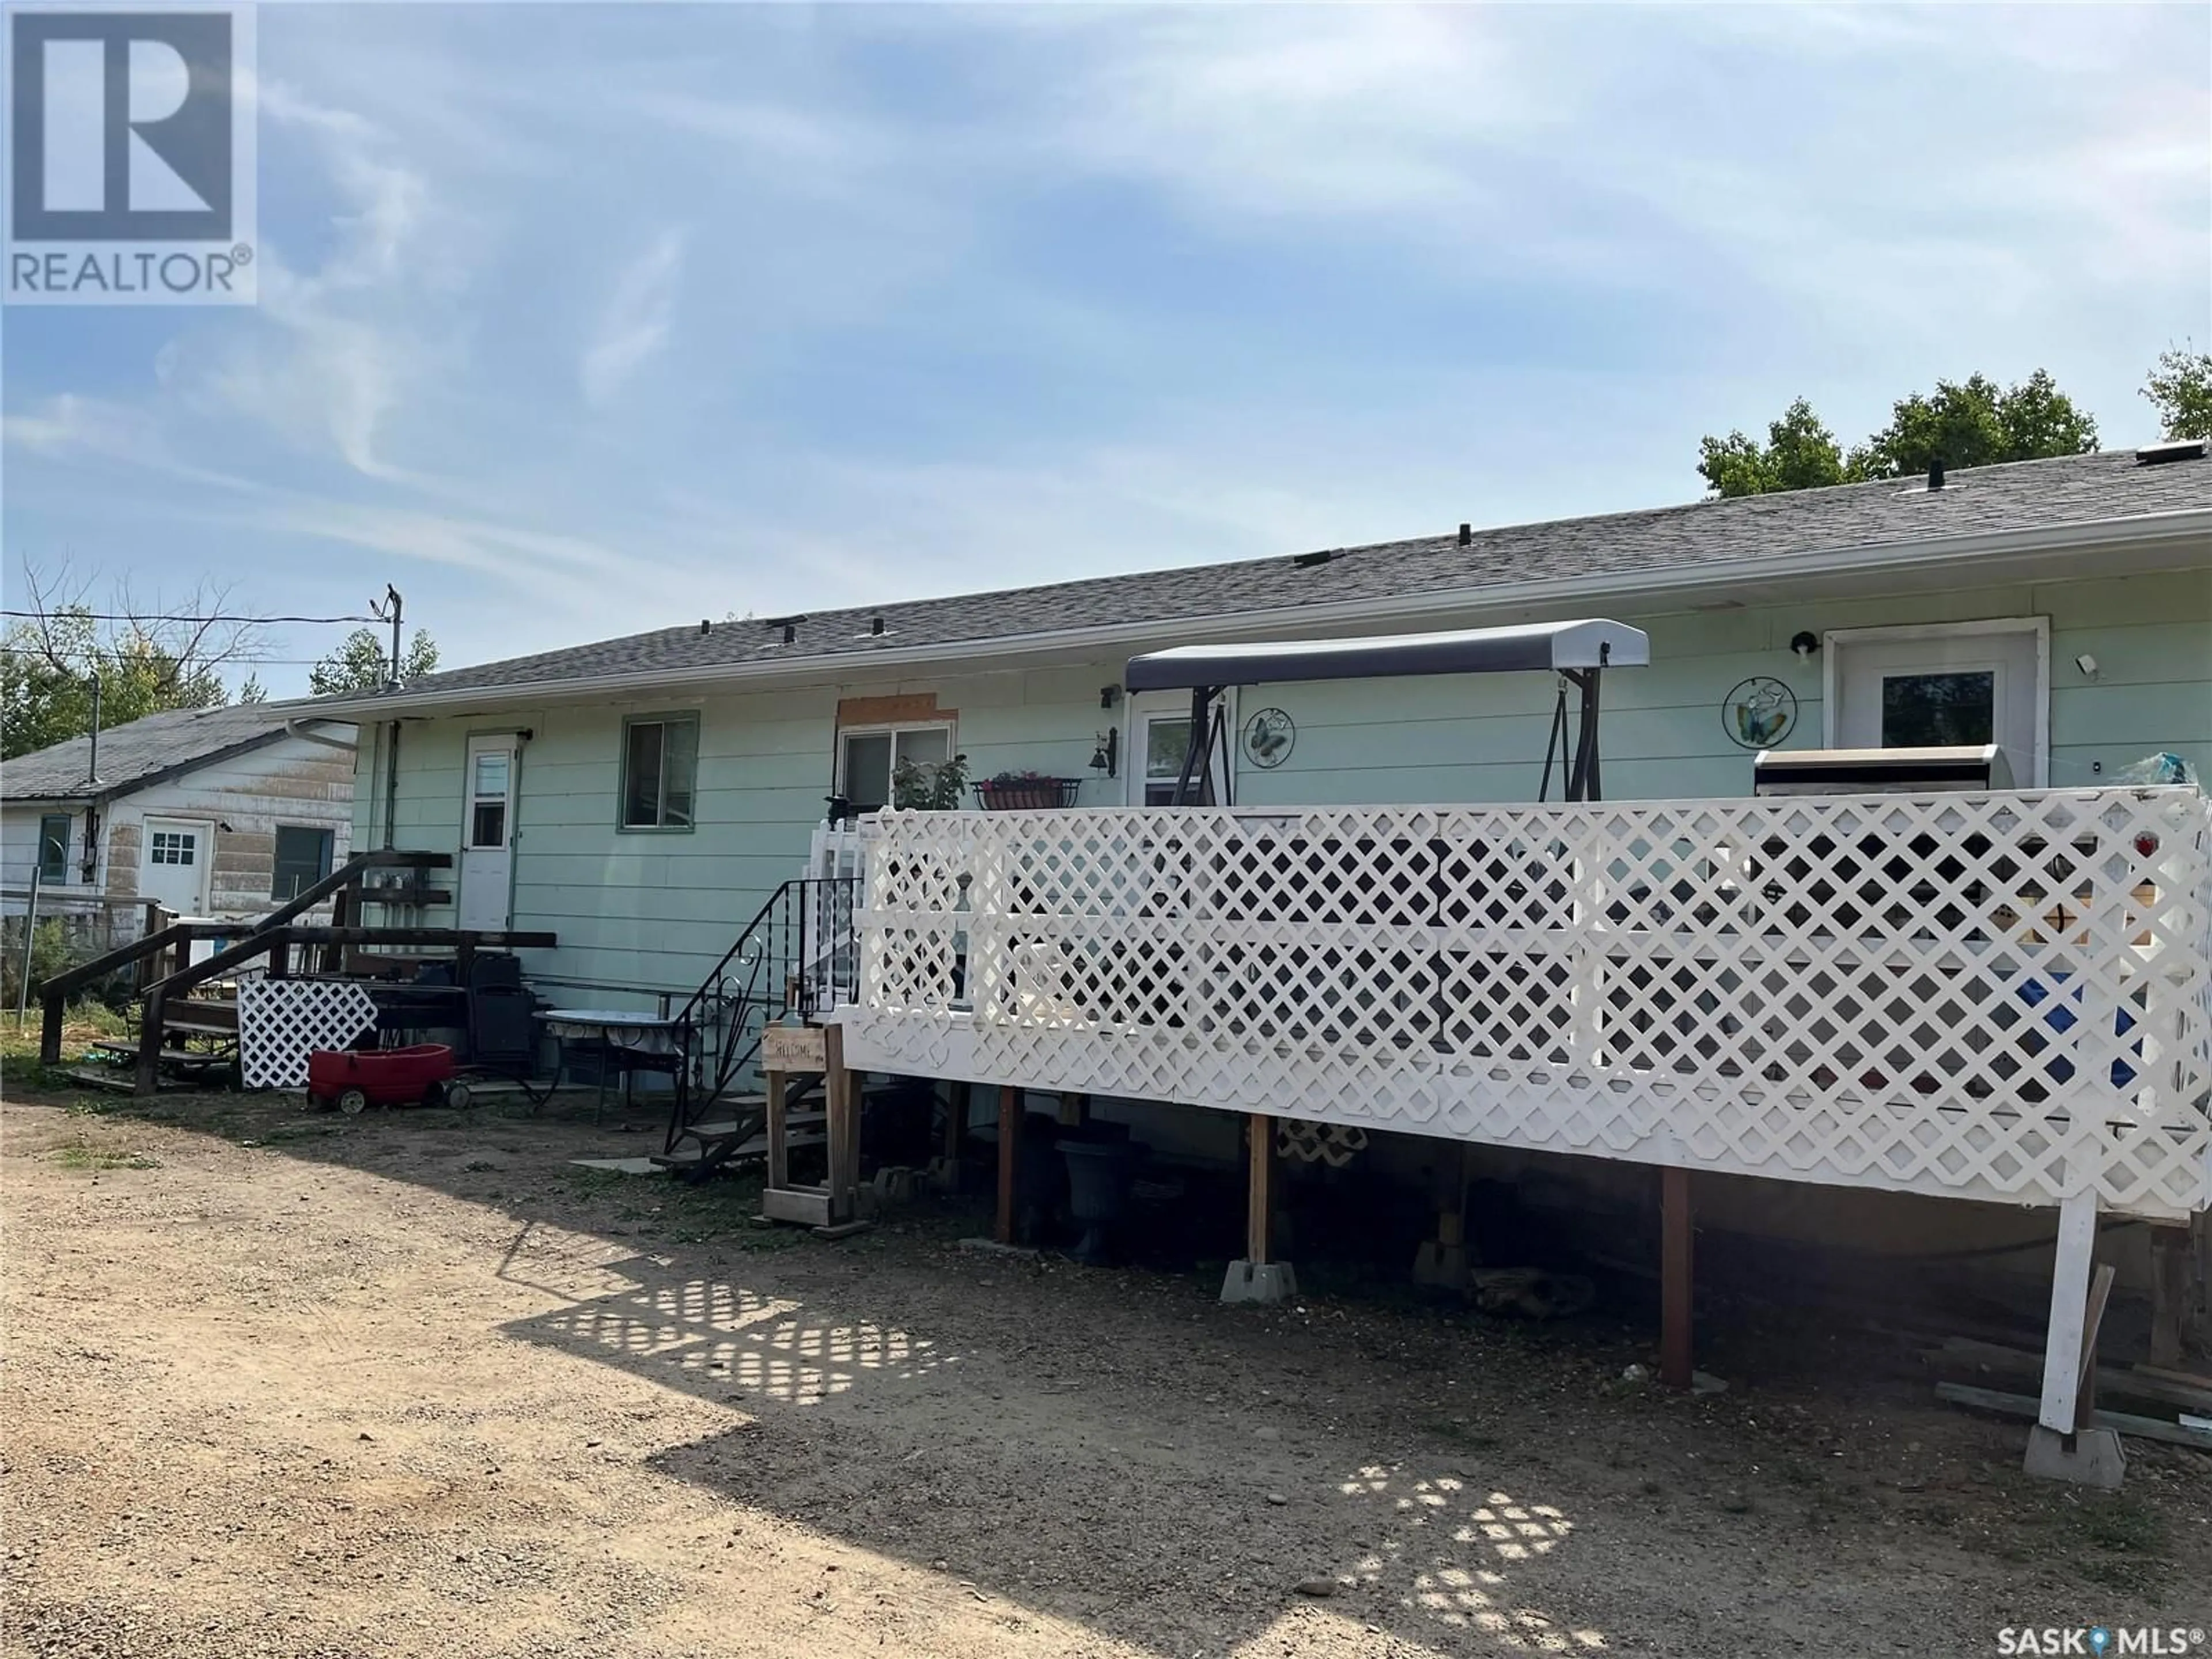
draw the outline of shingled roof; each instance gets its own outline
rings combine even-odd
[[[422,677],[406,685],[406,697],[502,687],[821,660],[842,671],[874,654],[974,641],[978,648],[1093,629],[1223,617],[1389,598],[1466,596],[1498,586],[1668,572],[1796,555],[1930,544],[1996,532],[2122,521],[2212,507],[2212,461],[2197,459],[2145,465],[2130,451],[1955,471],[1939,491],[1917,480],[1893,480],[1475,531],[1463,545],[1455,532],[1437,537],[805,615],[785,624],[781,617],[680,626]]]
[[[92,745],[87,737],[72,738],[0,763],[0,799],[9,800],[91,799],[126,793],[161,779],[283,737],[288,712],[251,702],[236,706],[162,712],[101,732],[99,747],[99,783],[88,781]]]

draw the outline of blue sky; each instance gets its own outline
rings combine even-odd
[[[1936,377],[2050,368],[2118,446],[2154,435],[2141,378],[2168,343],[2212,341],[2212,12],[2204,8],[1224,9],[270,5],[260,12],[262,304],[256,310],[15,310],[4,319],[4,532],[11,593],[24,559],[178,593],[204,575],[265,611],[354,611],[392,581],[454,665],[735,611],[771,614],[1692,499],[1699,434],[1762,424],[1802,392],[1848,443]],[[306,659],[331,640],[294,629],[271,653]],[[305,669],[273,663],[262,677],[279,694],[303,689]]]

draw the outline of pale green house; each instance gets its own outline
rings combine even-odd
[[[1181,697],[1124,697],[1119,679],[1132,652],[1197,641],[1382,633],[1606,615],[1649,631],[1652,665],[1609,676],[1605,728],[1608,799],[1745,797],[1756,746],[1854,746],[1992,738],[2006,747],[2020,786],[2097,784],[2160,751],[2212,769],[2212,459],[2190,445],[1955,471],[1936,489],[1918,479],[1712,502],[1271,558],[781,618],[702,623],[442,673],[342,706],[362,726],[353,843],[456,854],[456,904],[416,919],[556,932],[561,945],[526,960],[532,978],[647,994],[692,989],[768,896],[802,869],[833,793],[864,810],[884,803],[896,761],[966,754],[975,778],[1019,769],[1075,780],[1079,805],[1143,804],[1179,759],[1187,714]],[[1249,687],[1237,693],[1236,800],[1247,805],[1534,800],[1554,695],[1540,675]]]
[[[981,1086],[997,1099],[1001,1193],[1013,1193],[1030,1098],[1129,1125],[1144,1146],[1200,1164],[1248,1160],[1247,1250],[1224,1279],[1225,1300],[1294,1294],[1273,1239],[1275,1164],[1355,1157],[1397,1188],[1371,1224],[1443,1192],[1422,1261],[1463,1279],[1465,1182],[1478,1165],[1588,1227],[1648,1211],[1656,1168],[1663,1249],[1662,1371],[1689,1381],[1691,1189],[1708,1227],[1853,1244],[1898,1273],[1948,1249],[2051,1279],[2048,1353],[2029,1467],[2100,1480],[2112,1472],[2077,1452],[2079,1359],[2103,1214],[2149,1223],[2107,1245],[2124,1293],[2154,1285],[2154,1340],[2179,1344],[2186,1301],[2172,1264],[2205,1254],[2212,1158],[2212,808],[2179,780],[2212,769],[2212,459],[2194,442],[1876,483],[828,613],[690,625],[452,672],[333,707],[362,726],[354,844],[454,854],[458,923],[551,932],[558,948],[525,955],[534,988],[571,1009],[673,1007],[712,975],[772,895],[830,895],[843,884],[788,884],[853,845],[824,823],[831,799],[863,814],[888,803],[898,765],[967,756],[975,778],[1019,782],[992,811],[890,812],[866,833],[866,898],[831,945],[830,994],[811,998],[854,1070]],[[1218,807],[1170,804],[1190,730],[1188,693],[1128,693],[1129,658],[1167,647],[1339,639],[1582,620],[1635,647],[1604,672],[1603,801],[1537,806],[1557,688],[1539,672],[1254,684],[1236,688]],[[1994,745],[2014,787],[1751,798],[1759,750]],[[731,1085],[741,1040],[818,965],[805,942],[725,1007],[707,1098]],[[2055,1252],[2019,1254],[2020,1207],[2057,1212]]]

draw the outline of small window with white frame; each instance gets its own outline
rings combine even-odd
[[[894,779],[900,764],[938,765],[951,758],[953,727],[942,722],[922,725],[846,728],[839,733],[837,793],[848,800],[854,812],[872,812],[892,804]]]
[[[189,833],[161,831],[151,831],[151,844],[149,862],[159,866],[191,866],[195,862],[197,837]]]

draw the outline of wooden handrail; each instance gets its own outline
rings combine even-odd
[[[137,1052],[136,1088],[141,1095],[155,1092],[162,1049],[164,1018],[167,1003],[198,985],[265,954],[277,968],[295,944],[380,943],[555,948],[558,936],[550,933],[522,933],[427,927],[401,928],[332,927],[282,924],[254,933],[198,963],[191,963],[148,988]]]
[[[390,868],[451,868],[453,860],[450,853],[377,849],[356,856],[327,877],[302,890],[287,903],[258,920],[251,931],[255,935],[284,925],[339,890],[357,884],[363,874],[371,870]]]
[[[40,992],[42,1005],[41,1064],[58,1064],[65,1006],[70,995],[82,988],[175,945],[186,945],[194,938],[236,932],[234,925],[179,922],[116,948],[43,981]],[[384,868],[447,868],[453,864],[452,854],[377,848],[357,856],[252,925],[246,938],[256,938],[285,927],[291,920],[331,894],[358,884],[367,872]],[[162,987],[173,987],[179,975],[175,974],[142,988],[149,998]],[[218,955],[228,960],[251,960],[255,951],[234,959],[228,951]],[[185,981],[187,988],[206,975],[198,975]]]

